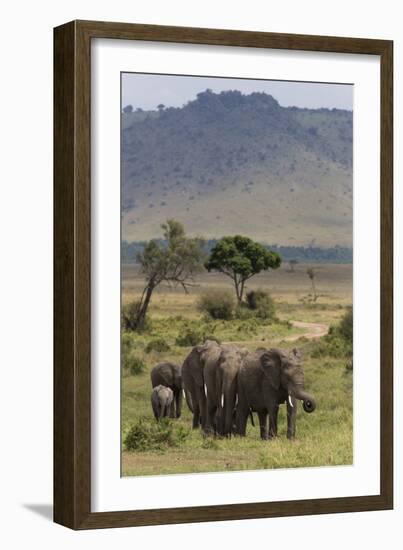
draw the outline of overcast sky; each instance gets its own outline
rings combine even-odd
[[[335,108],[353,110],[353,86],[346,84],[333,84],[281,81],[238,79],[206,77],[122,73],[122,107],[131,104],[135,110],[139,107],[145,110],[154,110],[158,104],[162,103],[167,107],[181,107],[190,100],[195,99],[196,94],[209,88],[216,92],[220,92],[224,90],[238,90],[245,94],[256,92],[265,92],[271,95],[283,106],[293,106],[311,108]]]

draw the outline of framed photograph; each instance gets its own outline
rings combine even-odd
[[[393,125],[392,41],[81,21],[72,21],[54,29],[54,521],[74,529],[85,529],[389,509],[393,508],[392,243]]]

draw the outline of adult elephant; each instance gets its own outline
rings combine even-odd
[[[207,416],[206,431],[225,436],[229,435],[233,432],[234,417],[237,395],[237,380],[238,372],[242,364],[242,360],[246,353],[246,350],[241,350],[232,345],[221,345],[221,352],[216,361],[211,361],[207,362],[204,368],[204,377],[207,394]]]
[[[221,346],[216,342],[212,340],[206,340],[203,344],[197,345],[193,348],[185,359],[182,368],[182,380],[189,407],[193,415],[193,428],[195,429],[201,426],[205,431],[207,423],[207,400],[206,396],[207,390],[205,386],[204,373],[205,366],[215,366],[221,353]]]
[[[152,387],[154,388],[159,385],[165,386],[171,389],[173,393],[173,404],[170,413],[171,418],[178,418],[181,416],[182,404],[182,381],[181,366],[168,362],[163,362],[156,365],[151,372],[151,379]]]
[[[245,436],[248,413],[252,411],[258,412],[261,439],[274,438],[277,434],[277,421],[279,404],[287,402],[287,439],[295,438],[297,405],[298,400],[302,401],[304,410],[309,413],[313,412],[316,407],[315,399],[304,391],[304,373],[301,356],[298,350],[295,348],[290,351],[277,349],[259,350],[246,356],[238,374],[238,402],[236,414],[236,421],[237,431],[240,435]],[[269,416],[269,429],[267,425],[267,416]]]

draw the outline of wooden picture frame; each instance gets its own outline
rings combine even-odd
[[[391,509],[393,505],[393,372],[392,368],[393,324],[392,186],[393,182],[393,43],[386,40],[285,34],[84,21],[74,21],[58,27],[54,32],[54,294],[54,521],[73,529],[84,529],[257,518]],[[105,38],[229,46],[362,54],[380,56],[381,74],[381,313],[381,419],[380,493],[376,495],[289,501],[127,511],[91,513],[91,374],[90,369],[91,347],[91,246],[90,123],[91,41],[95,38]]]

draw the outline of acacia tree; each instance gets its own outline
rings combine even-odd
[[[313,267],[309,267],[306,272],[311,282],[312,288],[312,299],[315,303],[317,301],[318,295],[316,291],[316,287],[315,282],[316,271]]]
[[[267,249],[267,248],[245,236],[237,235],[230,237],[224,237],[218,241],[212,250],[209,258],[205,265],[207,271],[218,271],[226,275],[232,279],[235,289],[238,303],[242,302],[244,290],[245,282],[252,277],[262,271],[270,269],[277,269],[281,263],[281,257],[277,253]]]
[[[189,286],[194,285],[194,275],[202,270],[205,257],[203,249],[204,241],[199,238],[190,238],[186,237],[183,225],[174,219],[169,219],[161,227],[163,231],[164,242],[150,240],[144,248],[143,252],[137,255],[137,260],[140,264],[142,273],[147,281],[135,309],[134,321],[125,320],[127,325],[133,330],[140,330],[144,328],[147,311],[150,304],[153,291],[163,282],[175,286],[180,285],[187,294]]]

